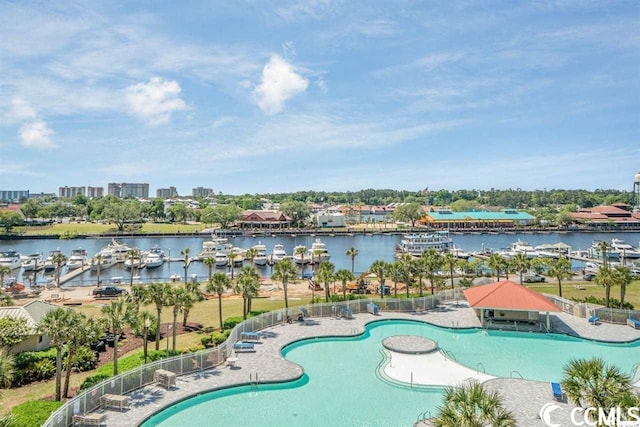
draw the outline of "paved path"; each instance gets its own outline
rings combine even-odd
[[[221,366],[198,373],[188,374],[177,378],[175,387],[168,391],[153,385],[138,390],[130,394],[131,407],[127,412],[107,411],[107,426],[125,426],[138,425],[154,413],[180,400],[208,391],[227,387],[250,384],[257,377],[260,383],[290,381],[301,377],[304,373],[301,367],[285,359],[281,354],[281,348],[290,343],[304,338],[330,336],[353,336],[363,332],[366,324],[373,320],[394,319],[410,319],[448,327],[480,327],[480,323],[473,310],[464,304],[450,304],[419,314],[383,312],[378,316],[367,314],[356,314],[353,319],[316,318],[304,323],[281,324],[262,331],[262,340],[254,345],[255,352],[241,352],[236,354],[237,360],[234,367]],[[509,409],[513,409],[517,416],[519,426],[541,426],[540,420],[536,418],[542,404],[551,402],[551,392],[548,383],[511,379],[495,379],[485,383],[500,390]],[[627,341],[634,338],[640,338],[640,332],[626,326],[608,325],[590,326],[585,319],[577,319],[563,313],[554,318],[553,326],[570,329],[575,334],[582,334],[591,339]]]

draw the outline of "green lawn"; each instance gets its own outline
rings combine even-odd
[[[13,232],[18,234],[31,235],[59,235],[63,236],[86,235],[96,235],[104,233],[116,231],[116,226],[112,224],[88,223],[72,223],[68,224],[53,224],[49,226],[39,227],[18,227],[14,228]],[[206,227],[202,224],[178,224],[156,223],[144,223],[139,233],[192,233],[200,231]]]
[[[595,283],[587,281],[576,281],[568,283],[563,282],[562,287],[563,293],[563,297],[569,299],[573,298],[580,299],[589,296],[593,296],[599,298],[604,298],[605,291],[604,287],[596,285]],[[635,309],[640,309],[640,281],[636,280],[627,287],[624,299],[634,305]],[[547,283],[543,284],[532,284],[526,285],[531,289],[543,293],[558,295],[558,285],[557,280],[551,280]],[[611,298],[620,299],[620,291],[619,287],[612,287],[611,292]]]

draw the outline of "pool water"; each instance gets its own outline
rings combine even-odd
[[[400,334],[424,336],[436,341],[460,363],[477,370],[480,363],[488,374],[502,377],[521,376],[527,379],[546,381],[559,381],[562,376],[562,368],[573,357],[587,358],[600,356],[629,374],[640,359],[640,341],[627,344],[607,344],[558,335],[493,331],[488,332],[476,329],[452,330],[417,322],[395,320],[371,323],[363,335],[356,338],[334,338],[307,340],[292,344],[283,350],[284,357],[304,367],[305,376],[296,382],[274,385],[260,385],[257,389],[239,387],[207,393],[175,405],[157,414],[145,422],[142,426],[198,426],[202,425],[241,426],[292,426],[302,424],[308,426],[411,426],[422,412],[429,411],[434,415],[441,402],[442,388],[419,390],[395,386],[376,378],[376,370],[382,360],[381,341],[386,337]]]

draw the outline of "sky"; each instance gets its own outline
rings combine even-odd
[[[105,186],[110,182],[147,182],[152,190],[176,186],[180,195],[189,195],[193,187],[203,186],[227,194],[290,192],[302,190],[353,191],[368,188],[408,190],[433,189],[631,189],[640,166],[640,1],[360,1],[306,0],[152,1],[80,1],[0,1],[0,189],[57,193],[59,186]]]

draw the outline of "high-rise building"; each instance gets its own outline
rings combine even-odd
[[[160,188],[156,190],[156,197],[159,198],[167,199],[176,197],[178,194],[176,187],[172,186],[168,187],[170,188]]]
[[[58,196],[61,198],[72,198],[79,194],[81,195],[85,195],[86,197],[86,187],[83,186],[79,187],[71,186],[73,187],[65,186],[63,187],[59,187],[59,191]]]
[[[86,196],[90,198],[94,198],[103,197],[104,191],[104,187],[94,187],[88,186]]]
[[[11,203],[23,201],[29,199],[30,195],[28,190],[0,190],[0,202],[4,202]]]
[[[108,183],[108,194],[120,198],[132,197],[139,198],[149,198],[149,183]]]
[[[192,193],[193,197],[206,197],[210,196],[213,192],[212,188],[196,187],[192,189]]]

